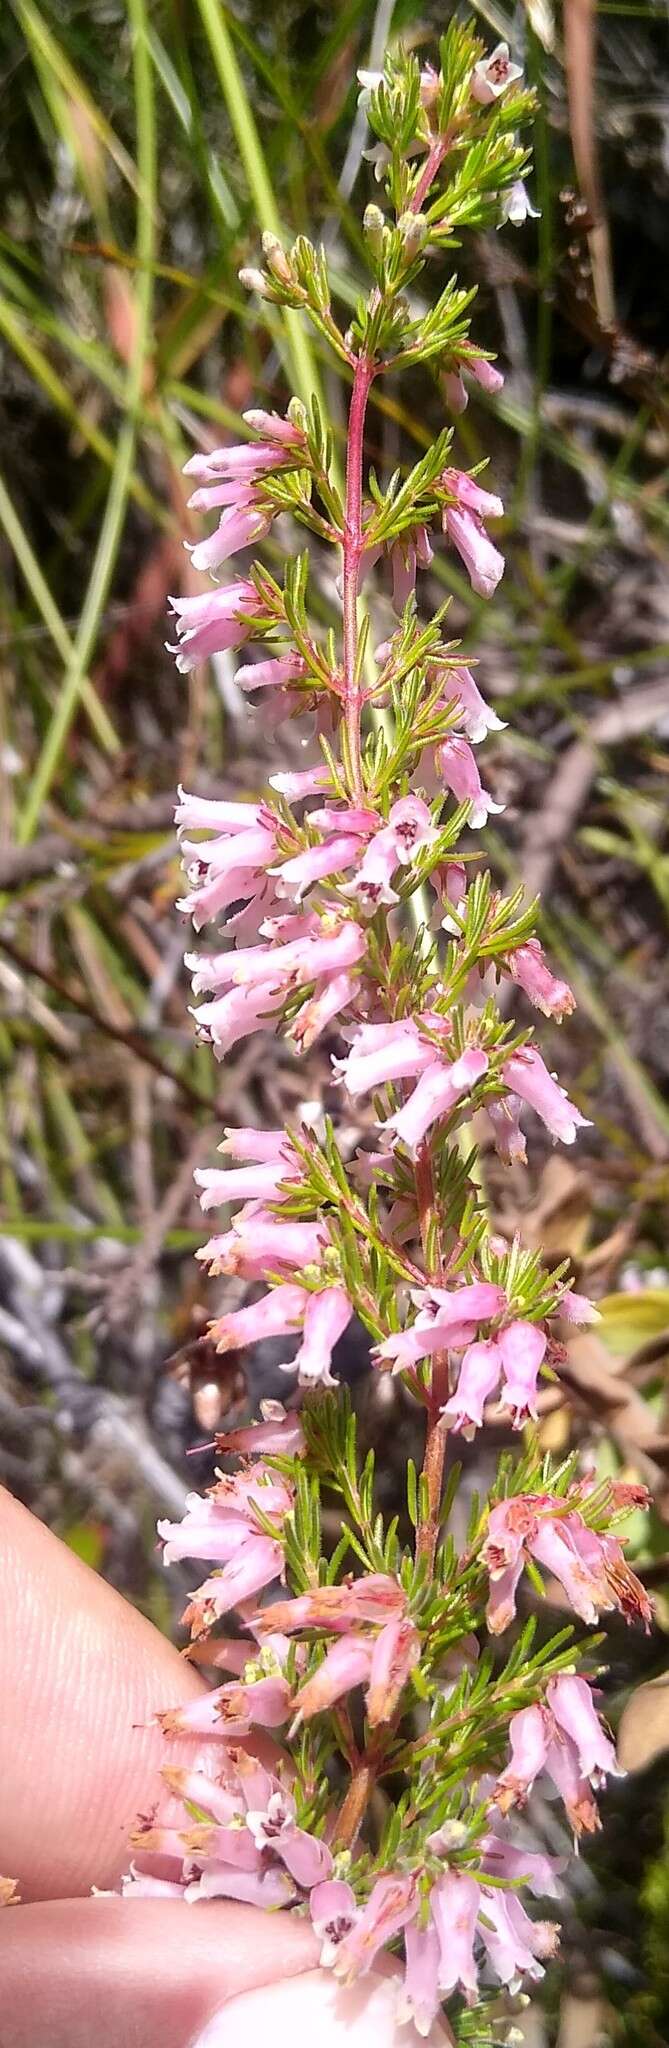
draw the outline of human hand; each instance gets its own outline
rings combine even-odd
[[[0,2048],[99,2048],[230,2048],[260,2042],[266,2030],[273,2048],[291,2048],[311,2030],[323,2048],[411,2048],[412,2034],[394,2025],[392,1967],[375,1972],[345,1992],[319,1967],[310,1925],[289,1914],[265,1914],[243,1905],[90,1896],[90,1887],[115,1887],[128,1863],[127,1837],[137,1814],[155,1801],[159,1770],[170,1750],[154,1721],[156,1710],[189,1699],[203,1687],[201,1679],[156,1630],[7,1494],[0,1490],[0,1667],[3,1673],[0,1721],[0,1872],[17,1879],[22,1905],[0,1914]],[[170,1746],[183,1759],[183,1740]]]

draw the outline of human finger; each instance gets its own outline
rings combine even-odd
[[[309,1922],[231,1903],[203,1902],[190,1907],[181,1901],[107,1898],[59,1899],[9,1909],[0,1915],[0,1975],[3,1986],[0,2048],[90,2048],[93,2040],[98,2048],[189,2048],[225,2000],[237,2009],[231,2021],[230,2043],[257,2038],[243,2033],[240,2012],[246,1994],[262,1992],[266,2003],[264,2025],[268,2026],[278,1978],[291,1979],[313,1967],[316,1951]]]
[[[150,1804],[159,1788],[159,1771],[170,1752],[154,1718],[158,1710],[187,1701],[202,1690],[202,1680],[150,1623],[90,1570],[4,1490],[0,1489],[0,1668],[3,1674],[0,1722],[0,1781],[3,1787],[0,1824],[0,1871],[17,1879],[25,1900],[87,1893],[92,1884],[114,1887],[128,1862],[127,1835],[138,1812]]]

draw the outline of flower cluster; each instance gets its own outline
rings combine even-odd
[[[445,608],[424,626],[418,606],[436,546],[455,551],[477,597],[491,598],[505,567],[495,536],[503,501],[478,476],[455,466],[450,424],[412,469],[383,482],[364,465],[366,407],[381,374],[436,359],[450,413],[462,413],[470,381],[494,395],[503,377],[470,332],[471,296],[452,277],[431,309],[417,314],[412,286],[424,263],[469,227],[494,226],[532,211],[521,179],[528,159],[518,135],[533,106],[504,43],[489,55],[469,29],[452,22],[434,68],[398,54],[361,80],[386,207],[368,205],[363,222],[373,284],[346,333],[336,323],[324,255],[301,236],[290,250],[266,235],[263,265],[244,281],[277,307],[301,308],[346,367],[351,382],[345,491],[318,406],[245,414],[246,441],[192,457],[193,511],[220,514],[216,529],[191,552],[195,568],[217,573],[233,554],[262,543],[279,511],[307,529],[314,548],[338,550],[343,623],[340,641],[313,626],[305,605],[311,554],[293,557],[281,587],[261,559],[237,579],[173,601],[180,669],[251,641],[239,687],[260,693],[269,719],[316,714],[313,765],[271,776],[267,793],[246,801],[180,792],[176,816],[188,887],[179,907],[211,941],[189,957],[197,1034],[221,1060],[253,1032],[285,1034],[299,1052],[333,1034],[332,1083],[346,1121],[365,1102],[365,1141],[344,1160],[335,1125],[227,1129],[218,1163],[196,1173],[203,1210],[223,1210],[223,1227],[198,1254],[211,1273],[248,1284],[249,1296],[216,1314],[209,1335],[221,1354],[284,1339],[285,1402],[215,1439],[225,1466],[177,1525],[159,1524],[165,1558],[206,1562],[185,1612],[192,1657],[227,1675],[190,1704],[160,1717],[169,1735],[197,1737],[201,1764],[168,1770],[156,1812],[137,1834],[128,1891],[237,1898],[310,1916],[324,1962],[345,1983],[371,1967],[382,1948],[404,1944],[397,2017],[426,2035],[445,2002],[452,2039],[470,2024],[465,2010],[541,1974],[557,1929],[528,1911],[519,1893],[557,1898],[560,1872],[517,1819],[540,1775],[553,1782],[576,1834],[598,1824],[594,1791],[618,1766],[595,1705],[593,1656],[566,1631],[535,1648],[531,1615],[506,1656],[481,1657],[485,1636],[502,1637],[522,1605],[548,1591],[588,1627],[610,1608],[650,1625],[649,1601],[623,1556],[617,1522],[644,1499],[644,1488],[580,1475],[574,1461],[554,1471],[528,1437],[517,1465],[508,1457],[459,1554],[449,1528],[443,1478],[448,1435],[474,1435],[491,1416],[517,1431],[540,1416],[544,1374],[560,1372],[565,1327],[597,1316],[566,1272],[490,1228],[469,1125],[509,1163],[525,1159],[524,1122],[536,1118],[553,1140],[571,1145],[587,1122],[535,1045],[533,1011],[559,1025],[575,1000],[542,952],[534,907],[496,889],[471,836],[500,805],[482,780],[476,749],[502,725],[457,644],[442,639]],[[426,1423],[423,1472],[407,1469],[407,1540],[377,1512],[372,1453],[360,1464],[351,1405],[339,1382],[338,1345],[354,1315],[368,1331],[374,1372],[397,1376]],[[373,570],[391,599],[387,637],[372,650],[362,592]],[[342,1506],[337,1547],[323,1541],[321,1489]],[[519,1022],[504,1016],[495,994],[500,977],[526,1004]],[[377,1782],[387,1791],[384,1831],[367,1824]]]

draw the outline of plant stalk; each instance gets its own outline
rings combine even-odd
[[[363,797],[361,746],[361,719],[363,692],[358,660],[358,600],[361,558],[364,541],[362,522],[364,426],[369,393],[375,373],[375,366],[367,357],[359,357],[355,365],[348,425],[345,511],[343,549],[343,637],[345,722],[349,746],[354,795],[359,802]]]

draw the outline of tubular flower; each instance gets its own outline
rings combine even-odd
[[[524,1803],[540,1773],[547,1773],[563,1800],[575,1834],[595,1831],[600,1823],[591,1788],[603,1785],[607,1775],[622,1775],[612,1742],[604,1732],[594,1707],[590,1688],[584,1679],[565,1673],[548,1684],[545,1704],[525,1709],[512,1717],[509,1730],[511,1760],[497,1782],[495,1797],[503,1813],[516,1803]]]
[[[527,1558],[531,1558],[557,1578],[573,1608],[586,1625],[594,1625],[600,1613],[618,1608],[629,1621],[640,1619],[649,1627],[652,1609],[644,1588],[626,1563],[620,1543],[610,1534],[601,1535],[587,1525],[575,1501],[543,1495],[518,1495],[500,1503],[491,1510],[483,1555],[489,1572],[491,1589],[487,1615],[488,1626],[495,1635],[505,1629],[515,1614],[515,1595]]]
[[[184,674],[213,655],[241,645],[252,633],[254,621],[261,613],[261,603],[254,585],[243,579],[224,587],[192,597],[171,597],[169,601],[176,620],[177,645],[168,650],[176,654],[177,668]]]
[[[487,534],[485,522],[491,518],[502,518],[504,509],[501,499],[480,487],[472,477],[458,470],[445,470],[440,479],[440,487],[447,496],[442,515],[443,530],[455,547],[465,565],[474,591],[485,599],[492,596],[504,572],[504,558],[495,547]]]

